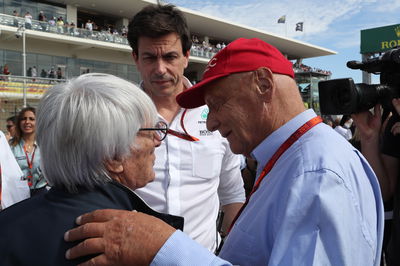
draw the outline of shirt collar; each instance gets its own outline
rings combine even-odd
[[[293,118],[286,123],[264,139],[256,148],[252,151],[251,156],[256,159],[258,164],[257,169],[257,178],[261,172],[266,164],[277,150],[283,142],[284,142],[299,128],[305,123],[317,115],[312,109],[308,109]]]
[[[25,143],[24,139],[22,138],[21,137],[20,144],[21,142],[21,147],[23,147]],[[36,139],[33,144],[34,147],[37,147],[37,144]]]

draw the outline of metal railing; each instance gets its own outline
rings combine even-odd
[[[46,90],[52,86],[58,83],[65,82],[65,79],[42,78],[40,77],[27,77],[12,75],[0,75],[0,99],[12,98],[15,99],[23,99],[24,88],[28,99],[40,99]]]
[[[4,14],[0,14],[0,24],[8,26],[12,26],[17,27],[23,26],[27,29],[37,31],[47,32],[52,33],[69,36],[75,37],[95,40],[108,42],[128,45],[127,38],[118,34],[112,34],[108,32],[104,31],[92,31],[85,29],[75,27],[77,26],[63,25],[57,25],[56,21],[52,20],[46,21],[31,20],[31,23],[27,23],[24,17],[17,17],[9,15]]]
[[[54,85],[65,81],[65,79],[58,79],[35,77],[27,77],[12,75],[0,75],[0,130],[5,131],[6,119],[11,116],[15,115],[25,106],[30,106],[37,107],[38,103],[45,92]],[[27,99],[23,100],[24,94],[24,89],[26,92]]]
[[[32,23],[26,23],[25,18],[21,17],[17,17],[0,13],[0,25],[12,26],[17,28],[22,27],[29,30],[39,31],[81,38],[114,43],[120,44],[129,45],[127,38],[121,35],[117,34],[112,34],[106,31],[90,31],[86,29],[74,27],[70,26],[71,25],[65,26],[57,25],[56,22],[54,24],[47,21],[40,21],[31,19]],[[201,57],[210,59],[216,54],[217,50],[211,51],[204,49],[199,45],[194,45],[189,53],[193,56]]]

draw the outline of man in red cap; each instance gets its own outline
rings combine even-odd
[[[232,226],[218,258],[197,245],[181,232],[174,229],[153,218],[140,213],[104,210],[81,216],[78,221],[82,226],[69,232],[65,238],[71,241],[83,238],[91,238],[69,251],[68,256],[72,257],[95,253],[101,254],[91,261],[94,265],[113,264],[192,265],[302,265],[379,265],[383,231],[383,211],[379,185],[375,175],[363,156],[342,137],[321,121],[314,111],[305,109],[296,84],[291,64],[276,48],[258,39],[238,39],[219,52],[209,63],[204,73],[202,81],[179,95],[176,100],[182,107],[191,108],[207,103],[209,110],[206,127],[211,131],[217,130],[228,139],[232,151],[256,159],[258,163],[257,178],[251,194]]]
[[[221,230],[226,232],[233,219],[245,201],[245,196],[240,169],[240,157],[232,153],[229,147],[228,141],[217,132],[209,132],[206,127],[206,120],[208,109],[205,105],[190,109],[180,107],[176,101],[176,96],[187,88],[192,86],[189,81],[184,75],[184,71],[188,64],[191,45],[190,34],[184,15],[181,11],[172,5],[147,5],[133,17],[128,27],[128,40],[132,48],[132,55],[142,80],[140,85],[153,101],[157,109],[158,119],[166,123],[169,129],[166,138],[155,151],[156,159],[154,166],[155,174],[155,180],[144,187],[135,191],[147,204],[157,211],[176,215],[184,217],[184,232],[199,243],[210,250],[215,251],[221,241],[216,223],[220,208],[224,212]]]

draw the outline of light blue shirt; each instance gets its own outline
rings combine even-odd
[[[343,138],[322,122],[306,133],[285,152],[262,182],[228,236],[220,255],[221,260],[212,254],[203,251],[180,232],[175,232],[159,251],[153,261],[153,265],[169,264],[184,265],[189,261],[202,265],[230,265],[227,261],[235,265],[379,265],[384,226],[383,206],[378,182],[374,173],[362,155]],[[266,138],[251,154],[259,164],[258,174],[283,142],[302,125],[317,115],[311,110],[307,110],[294,118]]]
[[[11,146],[11,149],[24,175],[25,180],[31,171],[33,179],[31,189],[37,189],[46,186],[47,182],[41,172],[40,167],[40,151],[39,147],[35,142],[35,149],[32,167],[32,169],[29,169],[27,160],[26,155],[24,149],[24,141],[23,139],[15,146]],[[32,160],[32,153],[28,153],[29,160]]]

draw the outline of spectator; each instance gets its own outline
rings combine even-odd
[[[352,137],[352,132],[350,128],[351,128],[353,121],[350,115],[343,115],[342,119],[340,121],[339,125],[334,128],[335,131],[337,132],[347,140],[350,140]]]
[[[18,20],[19,14],[15,9],[13,12],[14,19],[13,17],[13,24],[15,27],[19,27],[19,22]]]
[[[45,15],[43,11],[40,11],[38,15],[38,20],[41,21],[46,21],[46,19]]]
[[[40,75],[41,78],[46,78],[47,76],[47,72],[43,69],[42,68]]]
[[[93,35],[92,34],[93,28],[93,24],[91,20],[88,20],[85,25],[85,29],[89,32],[87,32],[87,36]]]
[[[79,33],[74,22],[72,20],[71,23],[69,25],[69,31],[70,35],[74,36],[78,36],[79,34]]]
[[[26,107],[20,111],[17,117],[16,132],[10,143],[12,151],[23,173],[23,180],[27,180],[31,192],[31,196],[37,195],[46,191],[46,187],[47,183],[40,170],[40,160],[41,156],[39,147],[36,142],[36,110],[32,107]]]
[[[48,73],[48,78],[53,79],[55,79],[56,75],[54,68],[54,66],[52,66]]]
[[[28,77],[32,77],[32,67],[29,67],[26,74],[27,74]]]
[[[59,19],[58,17],[56,22],[57,28],[57,32],[61,34],[65,33],[64,32],[64,22],[62,17],[60,15]]]
[[[366,111],[351,115],[353,118],[360,135],[361,149],[363,154],[371,165],[379,180],[383,200],[387,203],[394,199],[393,221],[391,225],[391,232],[388,248],[384,247],[385,255],[386,265],[391,266],[395,266],[400,265],[400,257],[399,253],[400,243],[400,193],[398,180],[400,172],[400,154],[399,150],[400,140],[399,132],[400,120],[400,99],[393,99],[392,103],[395,109],[395,113],[390,117],[384,129],[382,124],[381,109],[379,105],[375,106],[374,112]],[[383,137],[381,134],[383,131]]]
[[[127,29],[125,25],[123,25],[121,30],[121,34],[123,37],[127,37]]]
[[[32,15],[28,12],[27,11],[24,17],[25,19],[25,28],[27,29],[31,29],[32,27]]]
[[[42,31],[47,31],[47,19],[43,11],[40,11],[38,17],[39,22],[41,26]]]
[[[6,77],[12,74],[9,69],[8,64],[5,64],[3,68],[3,75],[6,75],[2,78],[6,81],[8,81],[8,77]]]
[[[35,81],[37,76],[37,70],[36,66],[33,66],[32,69],[32,73],[33,81]]]
[[[6,121],[7,134],[5,135],[7,140],[7,142],[15,136],[16,132],[16,128],[17,118],[16,116],[14,116],[7,118]]]
[[[0,260],[2,265],[78,265],[81,261],[68,262],[63,254],[71,245],[62,240],[65,230],[75,225],[74,219],[79,214],[100,208],[109,208],[140,211],[159,218],[172,224],[177,228],[182,228],[183,218],[158,213],[148,207],[132,190],[145,185],[154,179],[153,163],[155,159],[154,148],[159,145],[167,130],[166,125],[157,121],[156,109],[147,95],[136,86],[131,83],[111,75],[93,74],[79,77],[66,83],[62,83],[48,90],[42,99],[38,111],[38,142],[41,146],[43,171],[53,188],[45,194],[12,206],[0,213]]]
[[[55,17],[51,17],[48,22],[49,26],[49,30],[52,32],[55,32],[56,30],[56,19]]]
[[[58,79],[62,79],[62,71],[60,67],[58,67],[56,72],[57,78]]]
[[[6,75],[11,75],[11,72],[9,70],[8,64],[5,64],[3,68],[3,74]]]

